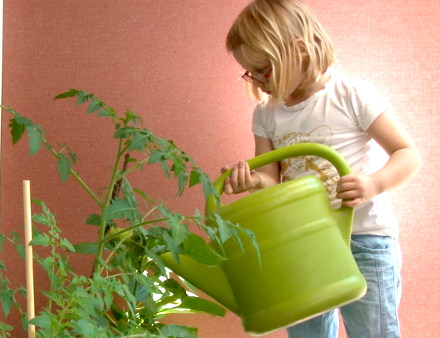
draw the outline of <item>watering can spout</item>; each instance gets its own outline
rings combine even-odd
[[[198,262],[186,255],[179,255],[179,262],[177,262],[170,252],[168,252],[161,255],[161,258],[167,267],[203,292],[234,313],[239,314],[238,306],[230,285],[222,268],[220,265],[209,266]]]

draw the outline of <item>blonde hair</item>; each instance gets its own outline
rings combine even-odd
[[[269,79],[271,88],[271,102],[280,103],[291,94],[293,80],[304,71],[305,78],[300,87],[304,88],[316,81],[334,63],[335,59],[332,42],[320,24],[304,4],[297,0],[253,0],[240,14],[231,27],[226,40],[227,49],[231,52],[240,49],[246,60],[260,70],[271,68],[272,72]],[[257,86],[251,85],[249,89],[255,98],[259,101],[263,101],[268,98]]]

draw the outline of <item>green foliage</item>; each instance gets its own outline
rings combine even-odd
[[[151,199],[146,192],[132,186],[129,180],[130,175],[148,165],[160,165],[167,177],[174,178],[178,186],[178,196],[188,187],[202,185],[205,196],[218,195],[209,178],[195,163],[193,159],[175,145],[172,141],[160,138],[147,129],[138,126],[142,124],[140,117],[128,110],[121,114],[90,93],[72,89],[55,97],[55,99],[76,98],[77,104],[87,104],[86,114],[96,114],[113,123],[115,129],[114,136],[118,144],[110,178],[103,195],[93,191],[74,169],[78,157],[66,146],[56,150],[46,138],[43,128],[10,108],[1,107],[13,114],[9,125],[14,145],[28,135],[30,155],[35,155],[44,145],[57,159],[59,176],[63,182],[73,177],[96,204],[99,212],[85,217],[85,223],[98,231],[96,241],[73,244],[63,236],[54,215],[40,199],[33,202],[41,212],[33,215],[34,229],[33,246],[46,247],[45,255],[34,253],[34,259],[48,275],[49,287],[42,292],[48,303],[30,323],[36,326],[38,337],[64,337],[73,336],[96,337],[197,337],[197,329],[174,325],[165,325],[160,322],[162,317],[171,313],[203,312],[222,317],[226,311],[216,304],[191,294],[178,282],[171,278],[159,256],[169,250],[177,259],[179,254],[185,254],[204,264],[213,265],[225,260],[221,252],[217,252],[201,237],[190,231],[192,224],[204,230],[208,238],[218,243],[220,248],[224,242],[231,238],[241,246],[239,232],[250,238],[258,250],[253,234],[237,225],[223,220],[216,214],[212,220],[207,220],[196,210],[194,216],[184,216],[169,209],[162,201]],[[0,260],[0,300],[3,313],[7,317],[14,307],[22,315],[24,329],[28,323],[21,305],[26,295],[24,287],[12,288],[6,276],[6,266]],[[78,255],[92,255],[94,262],[89,276],[78,275],[69,264],[69,256]],[[24,247],[17,233],[13,233],[10,237],[0,234],[0,252],[5,242],[15,246],[20,255],[24,257]],[[0,336],[8,337],[12,329],[8,324],[0,322]]]

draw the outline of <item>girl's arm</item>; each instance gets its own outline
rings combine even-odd
[[[280,171],[278,162],[267,165],[256,170],[250,170],[248,164],[244,161],[240,161],[233,166],[231,176],[225,180],[224,192],[228,194],[235,193],[235,194],[247,191],[252,191],[261,189],[268,186],[274,185],[280,182]],[[256,156],[267,152],[273,150],[273,146],[271,140],[263,137],[255,136],[255,154]],[[222,173],[230,168],[226,165],[222,170]]]
[[[347,206],[355,206],[370,199],[376,195],[394,188],[398,186],[414,175],[421,165],[421,161],[419,153],[413,142],[402,126],[393,116],[390,112],[386,111],[380,115],[376,119],[367,130],[368,134],[387,152],[390,157],[385,166],[376,172],[370,175],[351,175],[343,176],[339,181],[337,186],[338,198],[343,199],[343,204]]]

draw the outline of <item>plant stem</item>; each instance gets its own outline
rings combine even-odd
[[[143,165],[149,161],[150,157],[146,157],[145,159],[139,161],[135,164],[123,172],[119,177],[119,179],[121,179],[125,177],[138,168],[143,166]]]
[[[54,280],[53,276],[55,276],[55,265],[56,247],[56,243],[52,242],[54,243],[51,243],[52,248],[51,249],[51,256],[53,261],[52,264],[51,271],[52,269],[51,274],[49,277],[49,282],[50,292],[52,293],[54,290]],[[52,311],[52,298],[50,298],[48,304],[48,308],[51,313]]]
[[[139,227],[150,224],[160,222],[165,221],[169,218],[158,218],[160,219],[156,219],[142,222],[124,229],[121,229],[121,231],[106,237],[102,240],[105,242],[107,242],[119,236],[124,233],[132,230]]]
[[[113,165],[113,170],[109,185],[108,184],[107,190],[106,197],[103,204],[101,206],[101,219],[99,232],[98,249],[93,268],[93,273],[98,273],[98,270],[101,264],[99,262],[102,255],[105,243],[104,238],[105,235],[106,221],[103,216],[104,216],[105,212],[109,205],[110,205],[114,189],[115,184],[117,183],[118,169],[122,158],[123,152],[122,153],[123,140],[119,138],[118,148],[114,166]]]
[[[70,171],[72,175],[77,181],[84,189],[89,195],[100,207],[102,206],[102,202],[94,193],[75,171],[72,168]]]
[[[81,178],[76,171],[71,168],[70,171],[71,174],[84,189],[95,202],[100,206],[102,205],[102,202],[88,186]],[[60,154],[61,153],[57,152],[43,136],[41,136],[41,140],[43,144],[45,144],[50,151],[58,158],[59,158]]]

